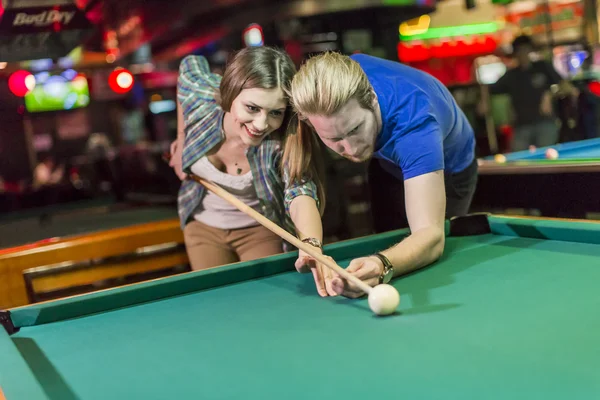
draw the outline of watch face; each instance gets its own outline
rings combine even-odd
[[[386,284],[390,282],[392,278],[393,274],[393,269],[391,268],[387,268],[385,272],[384,271],[384,276],[383,283],[387,283]]]

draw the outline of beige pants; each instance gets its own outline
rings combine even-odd
[[[261,225],[248,228],[229,230],[214,228],[197,221],[191,221],[184,229],[185,244],[190,264],[193,270],[205,269],[241,261],[246,261],[283,253],[282,239]]]

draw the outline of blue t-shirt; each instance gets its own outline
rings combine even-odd
[[[350,57],[361,65],[378,97],[382,119],[382,129],[376,141],[374,158],[385,160],[383,167],[400,179],[407,179],[439,170],[452,173],[463,171],[474,161],[475,134],[466,117],[455,101],[448,89],[438,80],[427,73],[399,63],[363,54],[355,54]]]

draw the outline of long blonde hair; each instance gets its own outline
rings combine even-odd
[[[312,128],[305,119],[308,115],[331,116],[337,112],[354,97],[361,107],[373,111],[373,91],[366,75],[358,63],[346,56],[335,52],[326,52],[308,59],[300,68],[294,77],[288,94],[291,103],[297,114],[292,117],[286,137],[283,158],[283,163],[292,181],[300,181],[306,178],[310,178],[317,184],[322,213],[325,205],[324,185],[322,178],[324,174],[323,160],[320,143]]]

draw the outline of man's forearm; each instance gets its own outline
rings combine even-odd
[[[290,205],[290,216],[295,225],[298,236],[301,240],[308,237],[315,238],[322,242],[323,238],[323,231],[321,218],[315,201],[311,196],[302,195],[293,199]]]
[[[394,267],[394,276],[403,275],[407,273],[424,267],[436,261],[443,254],[445,236],[443,231],[436,227],[431,227],[420,230],[412,234],[407,238],[393,247],[381,252],[384,255],[388,258]]]

